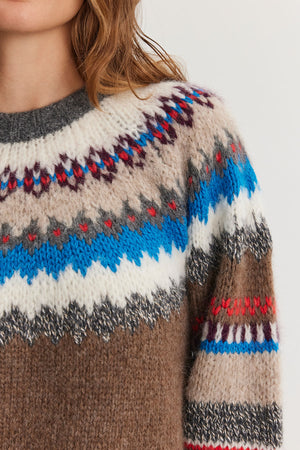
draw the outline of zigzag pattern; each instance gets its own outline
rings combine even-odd
[[[198,184],[190,191],[190,195],[188,207],[188,225],[193,217],[199,217],[199,220],[207,222],[208,218],[209,207],[214,208],[223,196],[230,205],[243,188],[248,192],[249,198],[256,188],[260,190],[257,178],[248,158],[247,157],[243,163],[240,157],[238,163],[231,156],[227,159],[222,159],[227,168],[218,167],[219,175],[215,168],[211,173],[209,181],[202,181],[198,174],[196,179]],[[228,187],[228,179],[234,180],[234,183]],[[195,169],[190,168],[193,173]],[[193,181],[190,175],[189,180]]]
[[[154,293],[151,300],[137,292],[133,293],[127,300],[126,307],[122,308],[112,304],[110,298],[99,304],[94,303],[93,311],[90,315],[85,306],[80,307],[77,301],[70,302],[67,308],[63,308],[63,314],[59,314],[54,308],[44,305],[39,313],[33,319],[29,319],[26,313],[22,313],[18,307],[13,307],[10,312],[5,312],[0,319],[0,345],[3,347],[8,344],[15,335],[19,335],[31,347],[42,333],[49,338],[53,344],[57,345],[65,333],[69,333],[76,344],[80,345],[87,335],[87,330],[91,330],[108,343],[111,335],[118,326],[133,334],[139,326],[141,320],[152,329],[160,316],[168,321],[173,311],[179,312],[185,292],[184,282],[178,283],[171,279],[171,287],[169,291],[158,287]]]
[[[225,309],[228,315],[230,316],[234,314],[236,315],[240,314],[245,315],[248,311],[253,317],[256,313],[256,309],[259,309],[261,313],[265,315],[267,313],[268,309],[272,309],[272,312],[275,316],[276,312],[275,299],[274,297],[273,301],[271,296],[265,296],[265,301],[264,305],[261,304],[261,300],[260,296],[253,297],[253,303],[251,306],[250,297],[238,298],[233,299],[229,298],[226,299],[222,298],[221,304],[215,307],[215,303],[216,297],[211,298],[211,310],[214,315],[218,315],[221,309],[221,308]]]
[[[2,251],[2,264],[6,271],[1,271],[1,283],[17,269],[29,276],[29,282],[36,273],[29,270],[25,267],[47,268],[47,260],[56,261],[56,270],[51,271],[56,278],[59,272],[69,263],[73,263],[74,270],[81,269],[84,273],[85,267],[76,261],[76,254],[83,252],[91,257],[84,259],[92,261],[102,257],[96,249],[109,249],[111,256],[109,263],[103,253],[103,264],[115,271],[118,259],[126,252],[128,258],[138,264],[142,250],[153,256],[157,255],[157,250],[161,245],[168,251],[172,242],[184,250],[187,244],[187,228],[191,223],[192,217],[197,215],[200,221],[204,222],[208,220],[208,213],[210,206],[215,207],[222,194],[231,204],[234,197],[238,197],[242,187],[246,189],[251,197],[257,187],[255,183],[255,174],[249,170],[247,186],[243,185],[244,177],[235,191],[230,192],[224,184],[219,190],[220,194],[218,198],[203,194],[205,200],[200,200],[198,192],[194,194],[194,201],[188,200],[189,213],[186,218],[185,196],[181,197],[173,190],[168,190],[161,185],[160,189],[162,208],[140,194],[141,213],[137,213],[125,202],[121,216],[117,218],[112,212],[105,211],[100,208],[97,220],[93,222],[80,211],[74,219],[71,227],[67,227],[52,217],[46,235],[41,234],[37,225],[37,221],[32,219],[30,225],[24,229],[20,237],[11,235],[11,226],[7,223],[3,223],[1,227],[1,236],[0,247]],[[255,230],[237,228],[234,235],[230,235],[225,230],[222,234],[221,239],[211,236],[212,241],[208,255],[192,245],[189,256],[188,275],[191,280],[195,279],[202,284],[205,280],[210,266],[215,263],[213,259],[222,251],[221,244],[225,249],[226,253],[239,259],[247,247],[259,258],[272,246],[271,237],[268,228],[262,219],[261,225],[257,221]],[[214,186],[221,183],[225,176],[213,174],[210,183],[206,188],[209,193],[213,191]],[[227,162],[228,168],[223,170],[230,170],[236,174],[240,167],[233,163],[231,159]],[[23,255],[19,261],[20,265],[16,265],[15,253],[19,256],[21,251]],[[198,205],[200,201],[202,206],[200,215]],[[41,262],[33,265],[35,259]],[[205,191],[204,186],[199,192]],[[209,185],[213,185],[210,191]]]
[[[174,449],[184,447],[205,450],[263,450],[279,448],[282,442],[282,419],[277,376],[279,372],[279,332],[271,266],[272,237],[262,207],[260,185],[237,130],[218,96],[194,84],[170,80],[150,86],[144,93],[154,93],[144,103],[130,92],[104,98],[102,113],[93,111],[83,90],[56,105],[30,114],[0,115],[2,127],[0,149],[0,210],[0,335],[2,378],[3,425],[5,446],[10,447],[11,436],[22,446],[35,445],[41,433],[59,448],[100,444],[111,448],[118,442],[119,447],[154,448],[160,440]],[[165,396],[152,402],[155,387],[162,388]],[[31,404],[38,407],[30,410],[25,423],[21,414]],[[53,126],[42,127],[48,116],[52,118]],[[67,104],[74,112],[64,120]],[[121,417],[120,426],[116,426],[115,413]],[[74,421],[74,409],[80,421]]]
[[[119,144],[114,146],[114,154],[112,155],[104,149],[100,150],[91,147],[84,166],[80,165],[76,159],[72,160],[65,154],[60,154],[61,162],[56,163],[54,175],[50,174],[46,168],[40,167],[40,163],[36,162],[33,168],[26,168],[23,179],[19,180],[8,166],[0,177],[0,202],[17,189],[22,187],[25,193],[35,195],[38,199],[44,192],[48,192],[50,184],[56,182],[62,187],[68,187],[73,190],[77,191],[79,185],[85,183],[85,174],[89,172],[92,176],[98,180],[102,177],[107,182],[112,182],[118,169],[116,165],[120,162],[133,167],[143,168],[146,154],[145,149],[156,137],[162,146],[168,144],[174,145],[177,136],[172,123],[176,122],[181,125],[191,127],[193,110],[190,105],[194,102],[212,109],[214,105],[209,101],[210,93],[199,89],[193,89],[192,93],[178,85],[179,90],[185,93],[185,98],[181,98],[174,93],[171,98],[162,96],[159,98],[164,116],[156,114],[152,117],[148,113],[144,113],[146,124],[148,131],[141,134],[138,139],[133,139],[128,134],[118,137]],[[174,106],[168,106],[170,100],[174,102]],[[135,161],[135,156],[138,156],[138,161]],[[156,127],[152,124],[156,121]]]
[[[158,206],[149,200],[140,192],[139,196],[142,208],[142,214],[135,211],[128,204],[124,204],[124,210],[120,218],[116,218],[113,212],[109,213],[103,210],[99,211],[99,215],[98,224],[105,223],[106,226],[101,229],[105,232],[109,230],[113,231],[114,225],[118,222],[121,224],[136,224],[135,230],[138,230],[142,221],[141,217],[146,217],[151,218],[152,224],[156,217],[155,223],[158,225],[162,216],[166,214],[179,217],[186,214],[185,208],[186,202],[185,195],[183,198],[179,197],[175,190],[167,190],[162,183],[158,188],[161,194],[161,202],[163,206],[160,211]],[[212,185],[210,190],[214,190],[218,178],[223,178],[225,174],[223,172],[224,168],[228,166],[231,157],[234,164],[231,169],[234,175],[239,170],[238,166],[239,160],[233,157],[229,150],[224,148],[224,152],[229,153],[228,162],[223,157],[221,162],[218,158],[214,158],[211,164],[210,175]],[[30,249],[30,243],[49,240],[53,232],[56,237],[62,236],[62,229],[56,230],[60,226],[65,229],[63,224],[55,224],[55,216],[51,220],[53,224],[53,230],[48,233],[48,237],[37,236],[38,232],[33,221],[29,228],[27,236],[30,242],[27,244]],[[12,248],[9,243],[11,241],[9,224],[5,223],[2,226],[2,245],[2,251],[7,247]],[[195,168],[190,164],[189,184],[192,180],[195,189],[200,190],[199,180],[201,175],[201,171],[195,172]],[[194,197],[194,191],[191,185],[189,193],[190,197],[190,215],[189,220],[196,210],[197,204],[201,199]],[[239,188],[247,187],[247,189],[254,189],[253,185],[256,181],[255,173],[250,168],[249,179],[253,180],[251,186],[244,186],[242,180]],[[210,206],[215,206],[217,199],[213,199],[207,196],[205,206],[206,212]],[[85,236],[89,236],[87,232],[88,225],[86,218],[82,217],[83,223],[79,224],[80,229],[85,232]],[[232,192],[229,201],[239,192]],[[232,148],[235,144],[229,142],[228,147]],[[21,243],[14,238],[14,244]],[[218,149],[217,145],[213,153],[217,153]],[[120,227],[113,233],[120,232]],[[74,222],[78,222],[80,218],[76,218]],[[247,170],[249,167],[250,162],[247,162]],[[59,239],[54,240],[60,245]],[[224,191],[224,185],[222,190],[220,196]],[[71,229],[68,234],[73,234]],[[28,239],[23,239],[24,244]]]
[[[272,239],[268,225],[267,225],[264,219],[260,224],[257,224],[255,231],[249,227],[237,228],[233,234],[223,231],[220,236],[211,235],[211,241],[209,245],[209,251],[207,252],[200,248],[194,246],[193,244],[189,246],[187,258],[187,277],[190,281],[195,282],[201,285],[205,284],[211,268],[215,267],[217,268],[222,255],[226,255],[232,260],[240,261],[245,252],[249,249],[258,261],[272,248]]]
[[[172,242],[179,249],[184,251],[188,246],[187,225],[185,217],[178,218],[164,215],[159,223],[144,222],[142,227],[138,229],[133,229],[123,224],[121,232],[116,231],[117,235],[112,241],[113,233],[103,230],[105,223],[97,227],[88,220],[79,215],[73,222],[80,224],[70,230],[53,220],[52,224],[53,230],[46,236],[41,236],[36,228],[30,229],[25,229],[20,238],[14,238],[10,240],[11,249],[6,247],[0,256],[0,283],[4,284],[6,277],[10,278],[16,270],[20,270],[21,274],[28,277],[28,284],[37,274],[37,270],[47,269],[47,274],[51,272],[54,278],[58,279],[59,273],[71,263],[74,270],[80,270],[83,274],[93,261],[100,261],[102,265],[116,272],[120,259],[126,254],[127,258],[139,265],[142,257],[142,253],[146,251],[151,257],[157,259],[160,246],[171,255]],[[187,274],[190,280],[196,280],[201,284],[205,282],[211,266],[217,264],[216,259],[222,252],[239,260],[248,247],[259,258],[266,252],[270,246],[269,230],[263,225],[255,231],[238,230],[231,236],[224,231],[220,242],[215,236],[211,249],[211,253],[206,254],[200,249],[191,248],[187,264]],[[264,246],[258,246],[257,241],[264,242]],[[85,255],[84,259],[80,258],[81,253]],[[231,244],[224,247],[224,242]]]
[[[48,243],[51,247],[55,246],[58,250],[62,250],[64,245],[68,243],[71,237],[77,237],[79,241],[84,240],[89,246],[93,245],[93,240],[96,239],[98,234],[103,234],[103,239],[112,237],[116,240],[120,239],[121,234],[127,232],[142,235],[142,231],[145,226],[162,229],[164,222],[179,222],[184,225],[185,210],[184,199],[178,195],[174,189],[169,190],[162,185],[158,187],[160,194],[160,202],[161,206],[155,202],[147,198],[141,193],[139,194],[140,208],[139,212],[129,206],[128,201],[123,201],[123,206],[121,214],[117,217],[113,211],[105,211],[100,206],[96,220],[92,221],[82,210],[78,211],[77,216],[73,218],[72,225],[68,227],[63,222],[58,222],[54,216],[49,218],[49,224],[47,232],[43,235],[40,231],[37,223],[37,219],[31,219],[30,225],[24,229],[20,236],[14,236],[10,224],[6,222],[2,223],[0,234],[1,238],[0,243],[0,248],[6,256],[9,250],[12,250],[21,244],[24,249],[28,250],[29,254],[33,255],[35,249],[40,249],[42,245]]]

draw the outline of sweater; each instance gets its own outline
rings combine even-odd
[[[195,81],[164,80],[137,88],[138,98],[129,90],[112,94],[98,94],[102,111],[91,105],[85,86],[49,105],[23,112],[0,113],[0,216],[1,220],[0,309],[0,449],[14,449],[241,450],[274,450],[282,447],[282,411],[279,324],[274,288],[272,260],[272,238],[264,210],[263,191],[233,115],[221,95]]]

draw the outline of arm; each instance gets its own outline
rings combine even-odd
[[[193,121],[193,135],[187,147],[188,157],[188,196],[187,207],[188,241],[186,270],[191,333],[190,352],[190,364],[184,394],[184,448],[201,450],[262,449],[280,449],[282,444],[282,419],[279,333],[272,270],[272,239],[263,209],[261,188],[234,121],[219,97],[211,96],[212,108],[195,106]]]

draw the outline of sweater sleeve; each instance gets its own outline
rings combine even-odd
[[[208,450],[282,449],[282,407],[279,327],[274,290],[272,264],[272,237],[264,212],[261,187],[233,117],[222,100],[216,95],[207,95],[195,107],[193,114],[193,131],[186,143],[188,157],[187,170],[187,215],[188,237],[186,266],[190,329],[190,353],[184,393],[184,449]],[[193,91],[201,99],[201,89]]]

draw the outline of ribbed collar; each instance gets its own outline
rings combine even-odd
[[[0,143],[11,143],[27,141],[38,138],[57,131],[63,127],[72,123],[73,121],[78,119],[86,113],[94,108],[89,100],[87,91],[85,85],[60,100],[43,107],[27,111],[8,113],[0,112]],[[103,94],[98,94],[99,102],[106,96]]]

